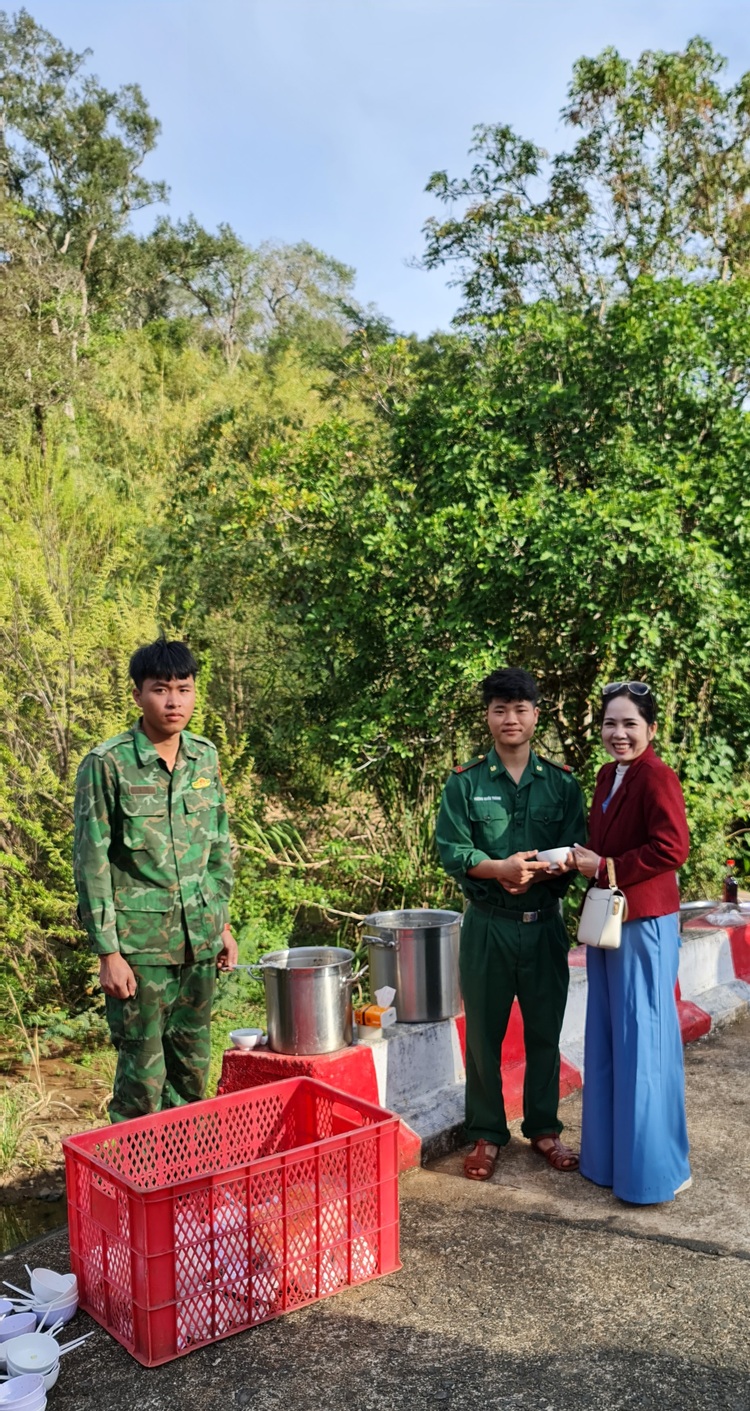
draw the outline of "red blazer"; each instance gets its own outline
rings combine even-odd
[[[601,806],[611,791],[616,768],[614,761],[603,766],[598,775],[589,821],[590,846],[603,857],[611,857],[614,862],[618,884],[626,894],[629,920],[666,915],[679,910],[679,893],[674,872],[685,863],[689,852],[689,838],[683,794],[677,775],[655,753],[650,744],[644,753],[631,763],[621,785],[604,813]]]

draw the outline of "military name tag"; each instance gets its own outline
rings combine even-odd
[[[158,789],[154,786],[135,786],[131,786],[130,791],[133,796],[140,796],[155,795]]]
[[[191,787],[194,789],[202,789],[210,786],[211,780],[202,776],[192,783]]]

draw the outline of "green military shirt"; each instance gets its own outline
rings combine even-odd
[[[502,859],[520,851],[539,850],[585,842],[586,832],[583,796],[578,782],[570,772],[537,756],[532,749],[527,767],[517,785],[492,746],[488,755],[452,772],[444,788],[437,824],[437,844],[444,869],[456,879],[468,899],[488,903],[516,914],[522,910],[540,910],[564,894],[572,879],[572,873],[533,884],[525,894],[512,896],[497,881],[468,876],[469,870],[486,859]]]
[[[196,961],[210,959],[221,950],[220,935],[228,919],[228,901],[232,886],[229,832],[225,796],[214,744],[184,730],[172,774],[138,723],[130,729],[96,747],[83,760],[78,771],[75,802],[74,870],[79,903],[79,917],[98,955],[120,952],[144,964],[183,964],[187,934]]]

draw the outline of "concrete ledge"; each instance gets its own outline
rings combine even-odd
[[[423,1164],[440,1156],[449,1154],[467,1143],[464,1122],[465,1099],[465,1082],[461,1082],[432,1093],[403,1112],[403,1120],[421,1137],[421,1160]]]
[[[701,997],[701,1006],[710,1016],[712,1029],[721,1027],[739,1018],[750,1009],[750,984],[742,980],[731,980],[724,984],[718,985],[703,993]]]
[[[693,919],[683,925],[676,998],[683,1043],[693,1042],[705,1036],[711,1029],[741,1016],[748,1008],[750,973],[750,926],[725,928],[707,926],[703,919]],[[570,989],[561,1038],[561,1052],[567,1060],[583,1074],[585,1018],[587,995],[585,947],[579,947],[570,953]]]
[[[225,1055],[220,1091],[231,1091],[303,1072],[383,1106],[401,1116],[400,1169],[404,1171],[437,1156],[449,1154],[464,1143],[465,1015],[435,1024],[397,1024],[387,1031],[361,1029],[357,1044],[336,1054],[317,1057],[288,1057],[263,1050],[241,1055],[234,1050]],[[684,926],[676,998],[683,1042],[692,1042],[750,1010],[750,927],[712,928],[695,919]],[[588,992],[585,947],[570,952],[570,986],[561,1037],[561,1098],[576,1092],[583,1080],[585,1019]],[[502,1050],[501,1063],[505,1103],[509,1121],[522,1116],[525,1055],[522,1018],[515,1001]]]

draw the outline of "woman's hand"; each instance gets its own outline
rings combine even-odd
[[[576,844],[574,847],[575,864],[579,871],[586,877],[593,878],[597,875],[601,861],[601,857],[593,851]]]

